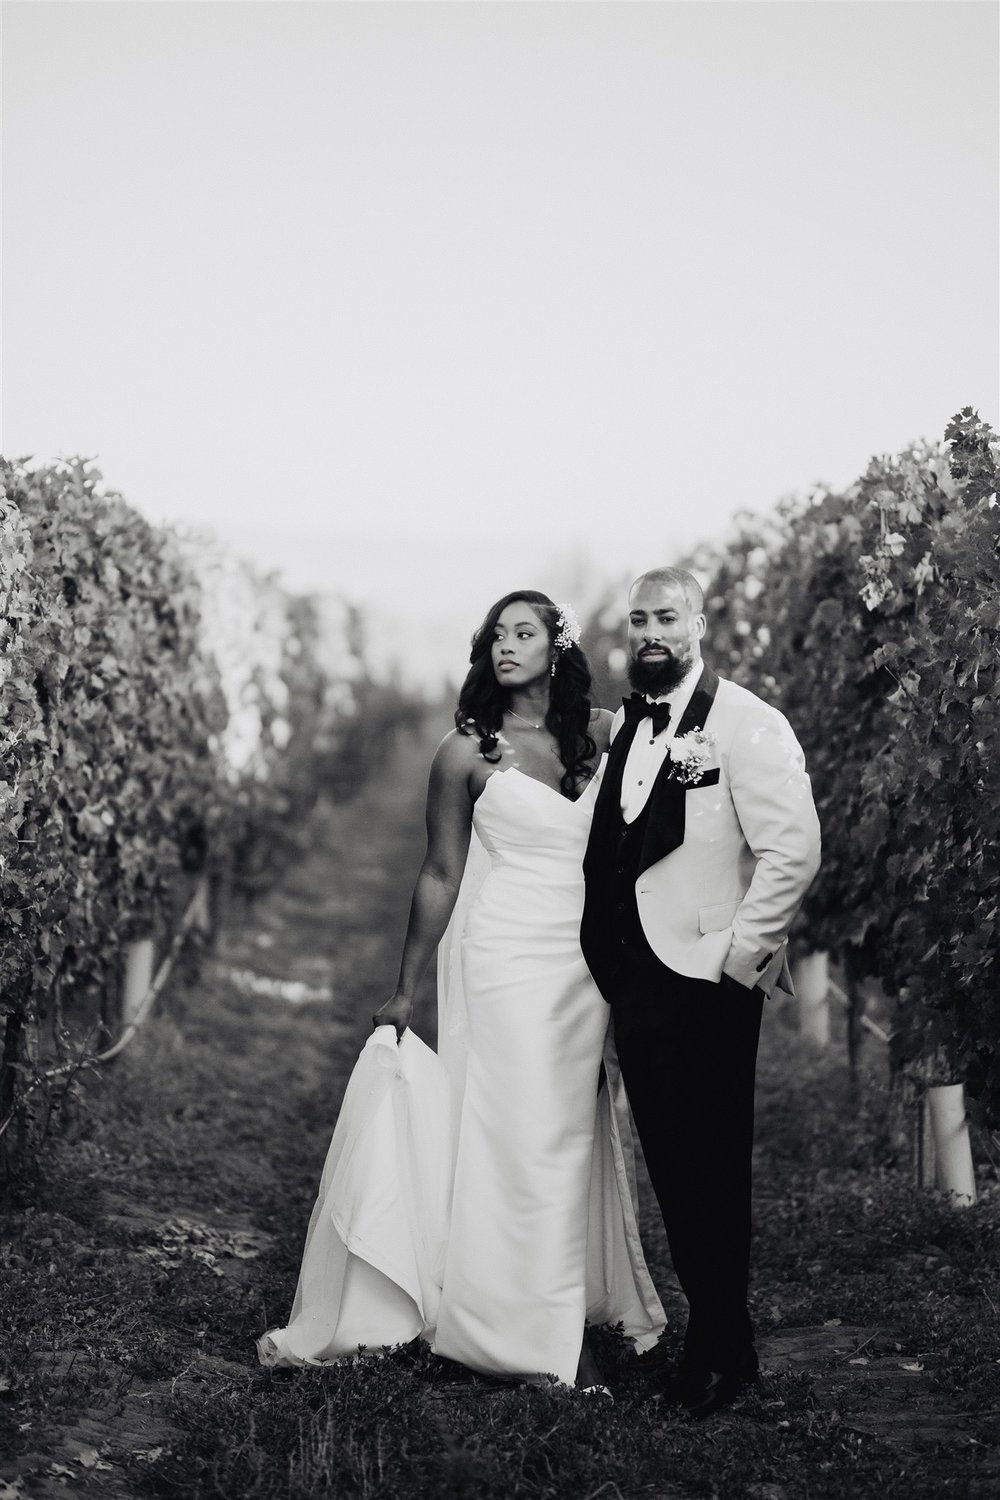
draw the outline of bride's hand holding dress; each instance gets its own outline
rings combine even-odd
[[[401,1038],[404,1032],[411,1024],[414,1005],[412,999],[403,995],[395,994],[376,1011],[372,1018],[373,1029],[386,1024],[395,1027],[397,1038]]]

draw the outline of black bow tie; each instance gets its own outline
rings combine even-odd
[[[668,725],[671,715],[670,703],[663,701],[652,703],[642,694],[635,692],[627,699],[623,700],[625,712],[625,727],[635,724],[648,717],[652,719],[654,737],[662,732]]]

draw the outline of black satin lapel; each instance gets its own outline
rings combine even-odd
[[[706,662],[696,688],[676,730],[676,735],[680,736],[697,729],[703,729],[715,698],[719,684],[719,678],[712,668]]]
[[[628,752],[639,724],[622,727],[609,749],[608,760],[595,803],[592,824],[584,864],[585,870],[592,859],[601,859],[603,852],[611,848],[616,837],[621,815],[621,791],[624,767]]]
[[[665,758],[664,765],[650,792],[650,810],[639,868],[640,874],[682,844],[684,839],[686,815],[686,788],[666,775],[667,763]],[[718,690],[719,678],[706,662],[697,686],[677,727],[675,735],[679,736],[704,727]]]

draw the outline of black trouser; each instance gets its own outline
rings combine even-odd
[[[684,1353],[693,1363],[722,1371],[735,1365],[752,1348],[753,1332],[747,1308],[751,1227],[751,1188],[755,1069],[763,1000],[762,992],[677,975],[660,963],[644,945],[621,947],[622,960],[607,995],[613,1006],[616,1046],[647,1169],[661,1209],[675,1271],[690,1306]]]

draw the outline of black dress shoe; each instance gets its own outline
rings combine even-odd
[[[682,1399],[691,1387],[684,1380],[675,1363],[672,1367],[665,1366],[648,1374],[646,1388],[648,1399],[666,1406],[678,1406],[682,1404]]]
[[[642,1380],[651,1387],[659,1387],[663,1382],[676,1374],[677,1368],[677,1357],[668,1343],[661,1339],[653,1348],[639,1356],[637,1362],[637,1370]]]
[[[755,1351],[751,1349],[737,1362],[722,1370],[682,1366],[677,1378],[677,1402],[693,1419],[700,1420],[731,1404],[758,1379],[759,1361]]]
[[[679,1361],[675,1358],[661,1360],[657,1367],[650,1369],[647,1378],[650,1397],[664,1405],[680,1406],[698,1397],[704,1383],[705,1367],[700,1364],[696,1365],[683,1355]]]

